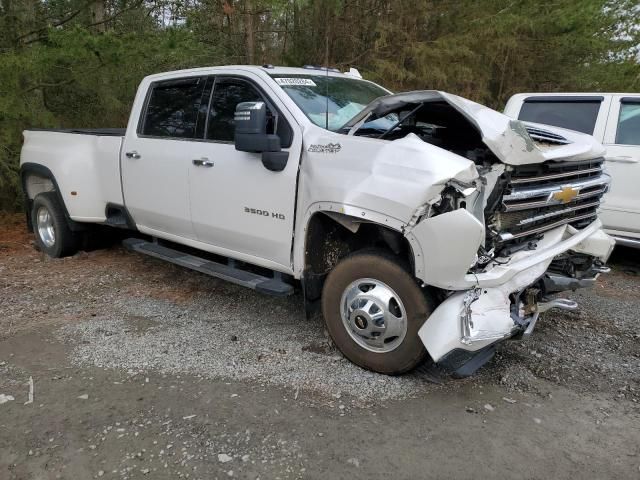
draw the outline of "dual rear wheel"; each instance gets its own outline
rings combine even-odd
[[[44,192],[37,195],[32,202],[31,220],[35,236],[36,243],[39,249],[51,257],[58,258],[71,255],[77,252],[80,244],[80,239],[79,235],[71,230],[65,216],[65,212],[59,201],[56,192]]]

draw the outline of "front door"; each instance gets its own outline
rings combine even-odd
[[[214,83],[206,123],[205,142],[201,143],[198,156],[203,161],[190,165],[189,176],[191,188],[191,216],[195,233],[198,240],[212,246],[214,250],[224,255],[247,260],[257,264],[286,271],[290,269],[298,168],[301,149],[301,134],[291,116],[284,114],[285,109],[247,78],[217,76]],[[237,103],[248,101],[265,101],[269,108],[271,133],[276,133],[280,136],[283,149],[289,152],[288,162],[284,170],[279,172],[270,171],[262,165],[261,154],[236,151],[234,144],[234,114]]]
[[[611,110],[605,136],[606,156],[606,168],[612,179],[610,190],[606,196],[601,215],[605,228],[612,233],[623,236],[640,237],[640,95],[634,96],[626,96],[620,95],[613,98]]]
[[[199,153],[197,138],[199,109],[206,81],[205,77],[190,77],[159,82],[151,84],[137,130],[129,128],[124,141],[121,162],[123,191],[126,207],[141,231],[154,235],[194,239],[195,235],[192,226],[189,202],[189,186],[188,177],[195,151]]]

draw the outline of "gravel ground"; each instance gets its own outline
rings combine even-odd
[[[321,321],[305,321],[299,306],[300,298],[289,300],[273,300],[233,288],[233,302],[221,306],[220,295],[204,296],[183,305],[176,305],[164,300],[151,300],[136,298],[114,299],[108,315],[99,315],[87,321],[65,327],[60,331],[65,340],[78,345],[74,352],[74,360],[79,364],[142,371],[150,368],[168,374],[190,373],[204,377],[254,381],[288,387],[295,390],[307,389],[328,398],[345,394],[355,397],[354,401],[387,399],[404,397],[422,389],[425,381],[418,375],[403,377],[387,377],[364,371],[350,363],[324,341],[324,333]]]
[[[491,464],[469,441],[485,442],[487,422],[499,423],[490,440],[492,457],[503,458],[502,475],[516,478],[569,478],[577,472],[598,472],[597,477],[640,478],[640,338],[637,326],[640,319],[640,252],[621,249],[612,258],[613,270],[592,289],[568,294],[582,306],[578,312],[546,312],[529,341],[504,342],[495,358],[473,377],[457,382],[430,365],[402,377],[379,376],[353,366],[329,345],[321,318],[305,320],[300,297],[273,298],[114,247],[53,261],[34,251],[20,216],[0,219],[0,394],[15,397],[0,404],[0,453],[0,468],[7,464],[8,478],[58,478],[83,478],[110,475],[133,479],[166,469],[167,477],[223,478],[233,475],[243,478],[346,478],[358,471],[363,478],[380,478],[401,472],[398,478],[415,478],[425,471],[418,457],[438,463],[438,454],[451,455],[450,439],[457,439],[461,455],[470,454],[479,471],[491,472]],[[395,439],[394,454],[369,463],[357,450],[367,450],[377,433],[372,421]],[[23,408],[29,377],[36,379],[36,405],[44,396],[55,412],[40,418]],[[510,470],[509,457],[532,447],[531,470]],[[368,443],[346,453],[339,446],[350,437]],[[442,464],[434,477],[466,478]],[[428,454],[420,447],[427,440],[435,446]],[[426,417],[432,419],[428,431],[421,427]],[[512,431],[529,432],[518,441]],[[403,463],[399,457],[417,454]],[[3,409],[14,415],[3,418]]]
[[[137,371],[152,369],[164,373],[187,373],[203,377],[254,381],[298,389],[307,389],[328,397],[344,394],[369,401],[403,398],[423,390],[425,382],[453,383],[431,368],[400,377],[381,376],[355,367],[329,345],[321,318],[305,320],[300,296],[286,299],[274,298],[148,258],[126,252],[120,247],[80,254],[68,259],[52,260],[32,251],[29,238],[18,225],[12,238],[0,243],[7,252],[0,267],[2,296],[0,306],[4,314],[0,338],[32,327],[32,323],[62,325],[56,334],[72,347],[75,364]],[[614,271],[603,277],[595,288],[568,294],[582,306],[578,312],[548,312],[542,316],[534,335],[527,341],[505,342],[494,360],[469,382],[489,382],[522,391],[535,390],[539,378],[580,391],[601,392],[637,403],[640,396],[640,354],[639,311],[640,259],[637,251],[621,250],[614,259]]]

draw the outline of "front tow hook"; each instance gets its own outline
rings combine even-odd
[[[605,273],[610,273],[611,269],[610,267],[603,265],[595,265],[590,269],[594,272],[598,273],[602,273],[607,274]]]
[[[578,309],[578,305],[575,301],[563,298],[558,298],[545,302],[539,302],[537,305],[537,312],[542,313],[554,308],[558,308],[564,310],[574,311]]]
[[[528,337],[532,332],[536,324],[539,317],[539,314],[555,308],[563,310],[574,311],[578,309],[578,305],[575,301],[563,298],[558,298],[543,302],[538,302],[534,313],[526,329],[523,333],[523,337]]]

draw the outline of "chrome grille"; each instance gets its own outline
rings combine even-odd
[[[603,170],[604,159],[600,158],[594,160],[575,162],[546,162],[542,164],[520,166],[505,174],[503,178],[503,193],[498,209],[489,219],[490,229],[497,238],[498,243],[523,242],[561,225],[570,224],[577,228],[582,228],[595,220],[601,199],[608,188],[611,179]]]

